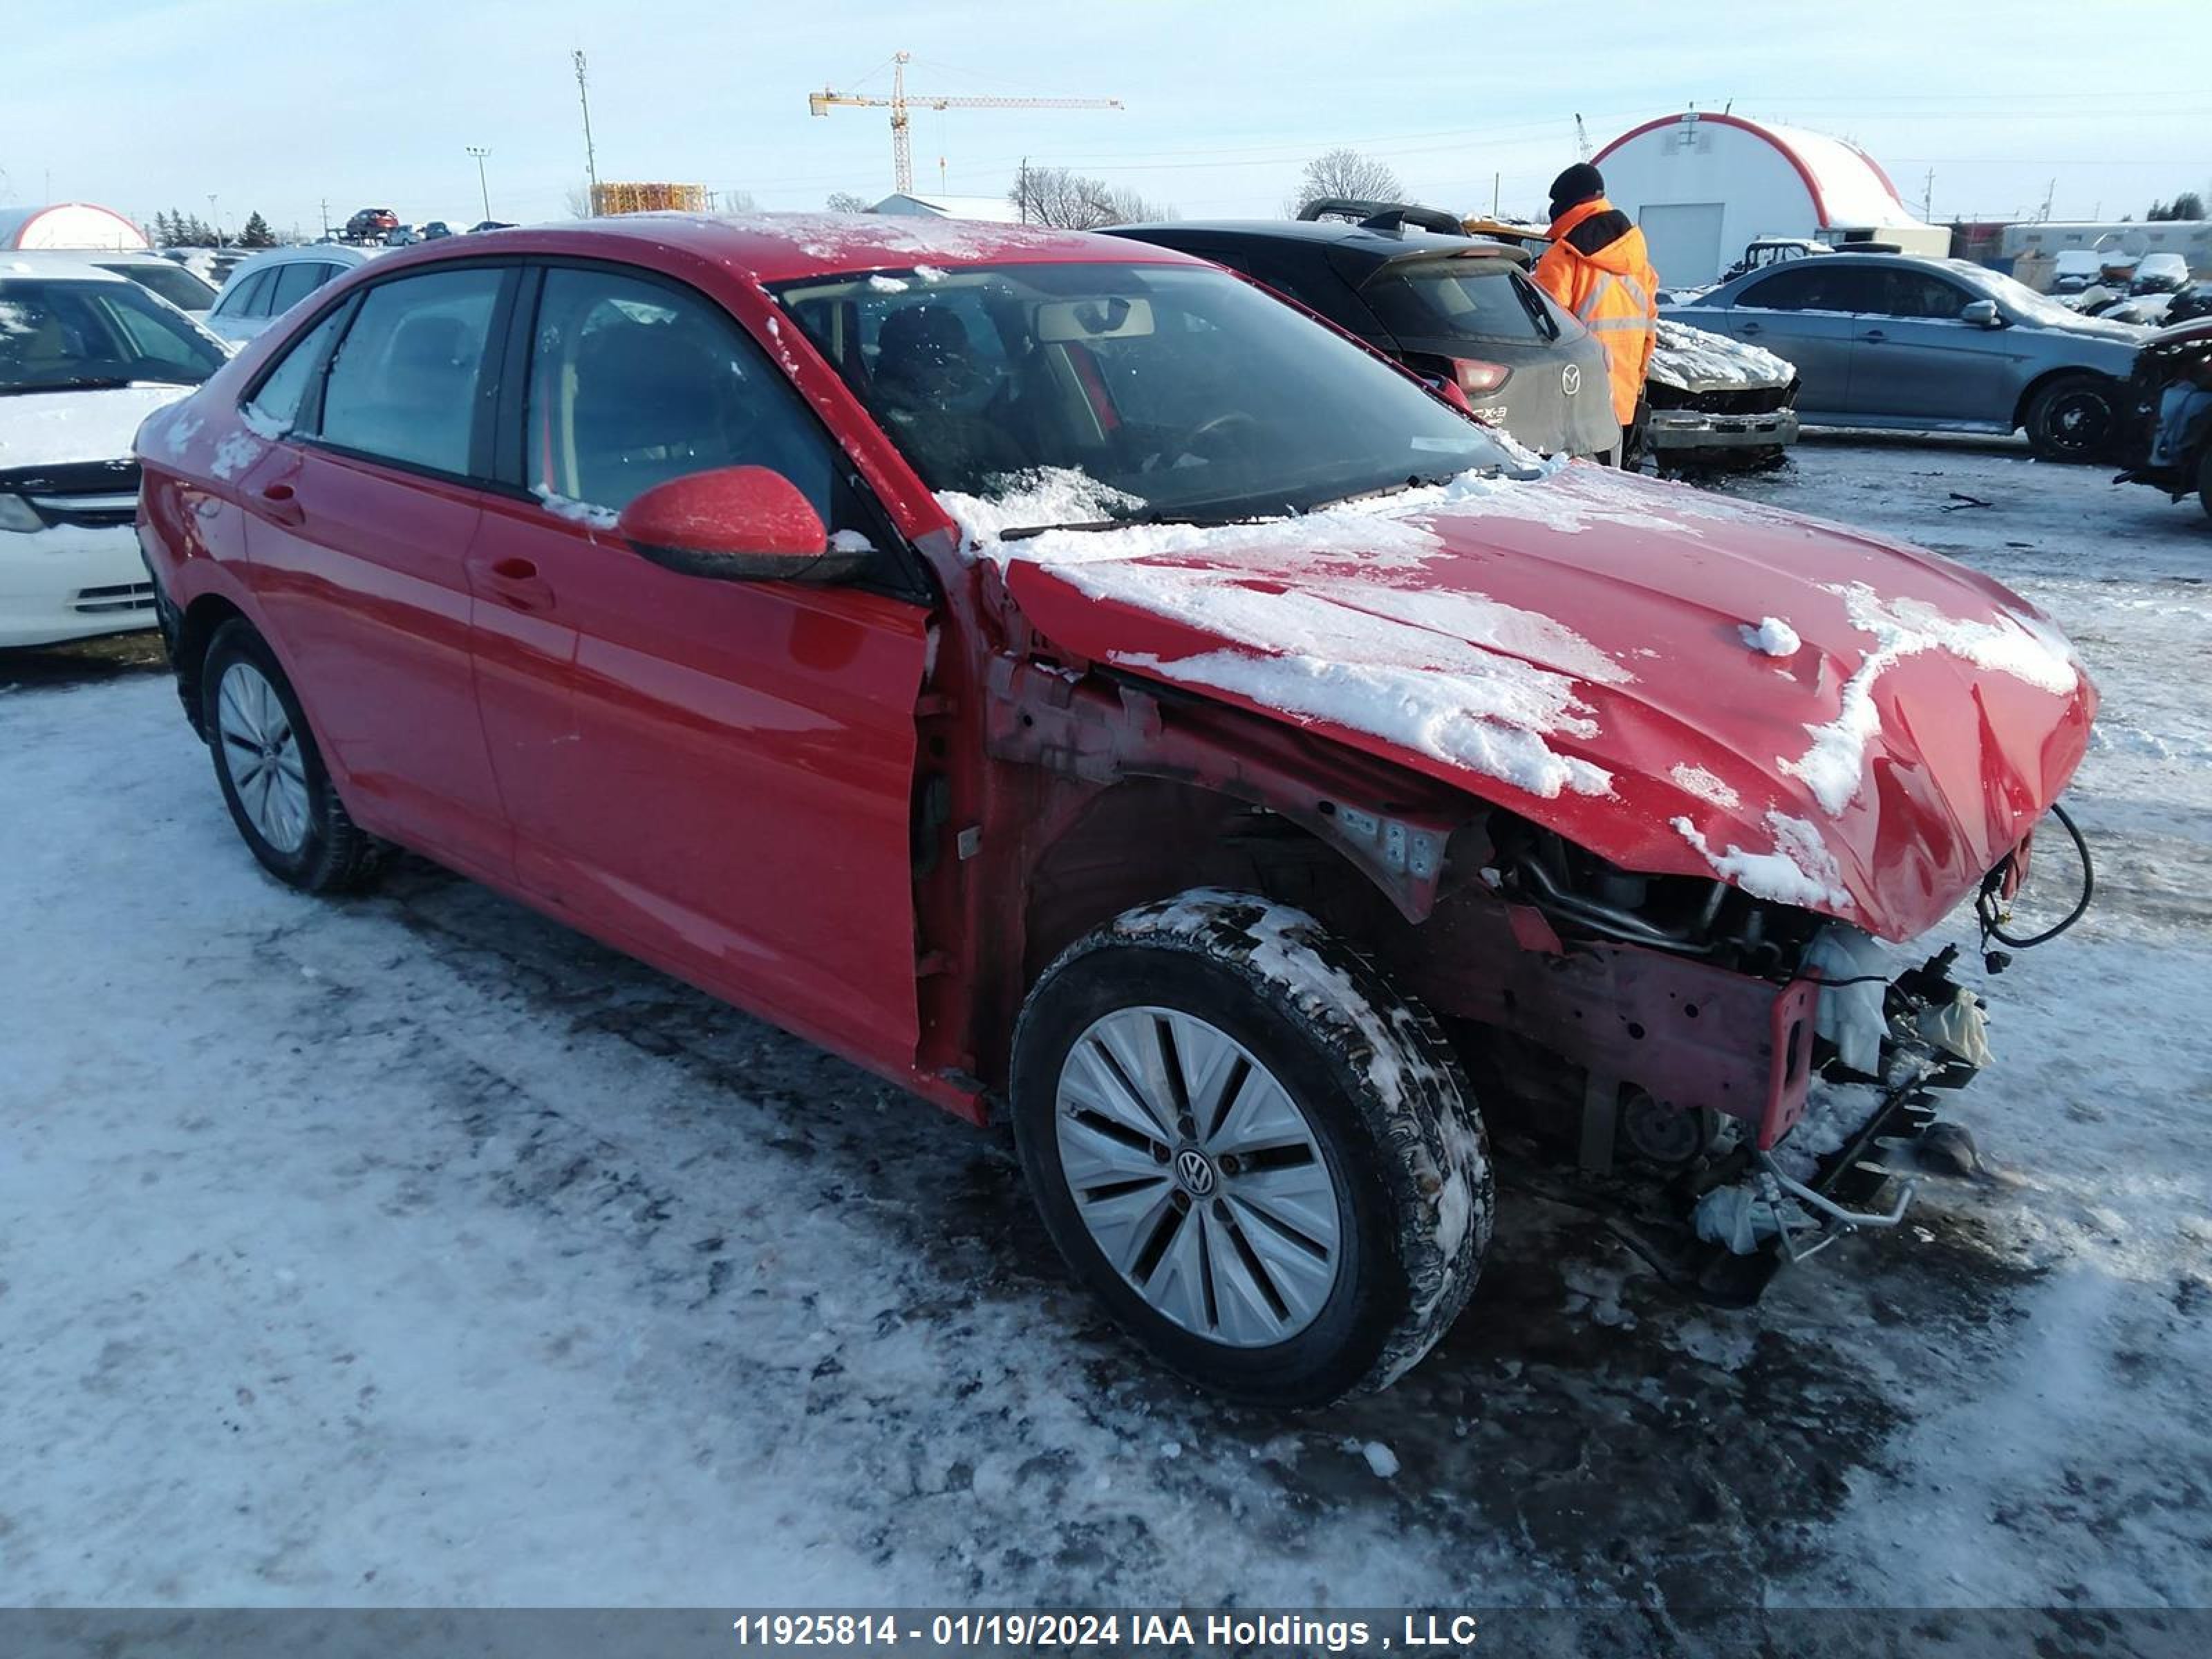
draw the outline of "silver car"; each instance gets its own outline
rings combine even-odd
[[[1900,429],[2001,433],[2023,428],[2039,457],[2059,460],[2092,460],[2106,455],[2118,433],[2124,383],[2145,331],[2079,315],[2005,276],[1965,261],[1905,255],[1839,253],[1752,271],[1684,304],[1662,307],[1665,317],[1768,349],[1796,364],[1801,379],[1798,412],[1804,424]]]

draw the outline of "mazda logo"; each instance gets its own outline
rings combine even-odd
[[[1185,1188],[1194,1196],[1203,1198],[1212,1192],[1215,1184],[1215,1172],[1210,1161],[1196,1149],[1186,1149],[1178,1154],[1176,1164],[1178,1176]]]
[[[1579,392],[1582,376],[1578,364],[1569,363],[1564,367],[1561,373],[1561,386],[1565,395],[1573,396]]]

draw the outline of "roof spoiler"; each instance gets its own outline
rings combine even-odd
[[[1361,228],[1387,232],[1400,231],[1409,225],[1416,228],[1448,235],[1463,236],[1467,234],[1458,217],[1443,210],[1413,204],[1389,203],[1358,198],[1323,198],[1309,204],[1296,216],[1300,221],[1313,222],[1327,217],[1352,219]]]

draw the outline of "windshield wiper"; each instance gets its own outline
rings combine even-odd
[[[1213,526],[1249,521],[1249,517],[1237,518],[1203,517],[1185,514],[1154,512],[1123,519],[1108,519],[1022,526],[1002,530],[998,538],[1001,542],[1030,539],[1054,532],[1101,532],[1138,527],[1170,525]]]
[[[1319,500],[1303,510],[1310,513],[1359,501],[1382,498],[1401,494],[1415,488],[1443,486],[1461,475],[1455,471],[1435,475],[1414,474],[1387,484]]]

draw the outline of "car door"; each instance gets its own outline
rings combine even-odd
[[[472,263],[408,274],[362,290],[302,337],[301,349],[326,328],[335,337],[286,434],[257,454],[240,446],[249,575],[264,618],[356,813],[368,826],[477,874],[507,874],[509,835],[477,715],[470,643],[471,594],[465,568],[489,465],[501,327],[518,269]],[[283,416],[264,410],[256,426],[280,431]]]
[[[887,560],[881,581],[830,586],[688,576],[646,561],[612,532],[613,517],[642,490],[687,473],[743,464],[770,467],[796,483],[835,532],[889,550],[894,538],[827,432],[757,343],[722,307],[695,290],[624,267],[551,264],[543,270],[531,316],[517,316],[516,353],[530,359],[510,410],[513,489],[490,501],[471,560],[480,703],[524,884],[610,941],[833,1045],[890,1058],[910,1056],[918,1036],[910,852],[918,697],[927,649],[928,614]]]
[[[1938,423],[1966,422],[2011,425],[2018,367],[2003,331],[1966,321],[1960,314],[1978,295],[1947,276],[1914,266],[1902,264],[1878,272],[1877,310],[1859,319],[1851,393],[1855,404],[1865,412]]]
[[[1848,412],[1851,408],[1850,388],[1856,324],[1853,311],[1872,295],[1856,265],[1831,266],[1826,257],[1792,261],[1739,289],[1729,304],[1715,313],[1723,331],[1775,353],[1796,365],[1800,379],[1799,410],[1808,418]],[[1709,307],[1692,307],[1683,319],[1705,327]]]

